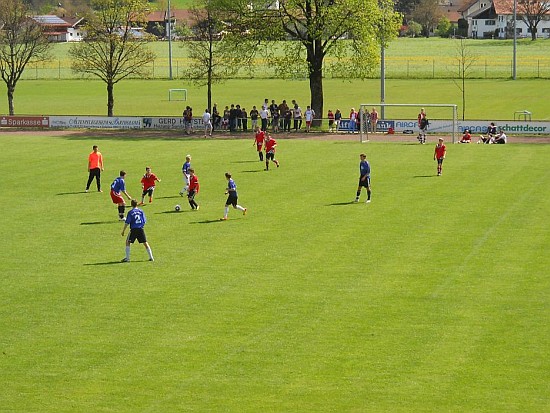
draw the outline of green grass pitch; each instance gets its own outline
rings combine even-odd
[[[335,142],[279,139],[278,156],[282,167],[265,172],[250,140],[99,138],[90,133],[61,137],[2,135],[2,200],[0,252],[0,412],[419,412],[541,412],[550,410],[550,326],[550,258],[549,183],[550,145],[449,145],[442,176],[437,178],[432,144]],[[150,263],[143,246],[133,244],[130,263],[118,263],[124,256],[124,238],[107,190],[120,169],[126,169],[129,194],[140,196],[139,180],[148,164],[160,178],[153,204],[144,207],[148,221],[146,232],[157,261]],[[191,212],[185,199],[177,195],[182,186],[181,165],[189,152],[201,184],[199,211]],[[105,156],[104,193],[83,193],[87,177],[86,157],[96,143]],[[359,153],[365,150],[372,167],[373,203],[352,203],[357,186]],[[228,222],[222,222],[226,170],[233,173],[247,216],[231,209]]]

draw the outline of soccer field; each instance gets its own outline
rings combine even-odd
[[[550,410],[550,278],[549,168],[550,145],[448,145],[442,176],[438,178],[433,157],[434,143],[314,141],[302,139],[277,139],[280,168],[264,171],[250,139],[157,139],[100,137],[91,132],[61,136],[2,134],[3,165],[0,258],[0,372],[0,412],[418,412],[541,412]],[[107,190],[121,168],[127,171],[127,192],[138,199],[145,166],[150,166],[162,181],[157,186],[154,203],[143,207],[148,221],[145,229],[156,260],[150,263],[142,245],[132,245],[131,263],[121,263],[125,248],[116,209]],[[181,167],[188,152],[200,182],[199,211],[193,211],[178,193],[182,186]],[[83,193],[87,178],[86,159],[94,143],[104,155],[103,193]],[[360,152],[366,152],[372,168],[372,203],[352,203],[357,187]],[[226,171],[231,171],[239,189],[239,203],[249,209],[246,216],[230,209],[228,221],[222,222]]]

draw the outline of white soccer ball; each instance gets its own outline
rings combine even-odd
[[[175,211],[178,212],[181,210],[181,206],[178,204],[176,205],[175,206]]]

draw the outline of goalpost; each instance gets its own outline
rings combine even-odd
[[[386,108],[405,108],[414,107],[419,109],[429,107],[440,108],[450,110],[452,114],[452,119],[438,119],[439,121],[443,121],[447,120],[453,123],[444,124],[439,123],[439,127],[435,128],[427,128],[433,132],[436,132],[443,129],[448,130],[451,126],[452,143],[455,143],[455,136],[458,130],[457,113],[457,104],[399,104],[377,103],[365,103],[360,105],[360,140],[362,143],[369,140],[369,136],[372,132],[369,113],[371,108],[378,108],[379,114],[378,123],[385,122],[392,122],[392,119],[410,119],[410,116],[406,117],[400,116],[400,115],[388,117],[386,112]],[[428,112],[428,119],[430,122],[433,120]],[[415,133],[419,131],[417,126],[413,129]],[[416,123],[417,119],[415,114],[414,121]]]

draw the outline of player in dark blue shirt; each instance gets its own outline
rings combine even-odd
[[[370,176],[371,170],[370,165],[366,158],[366,154],[362,153],[360,155],[361,162],[360,160],[360,175],[358,187],[355,200],[354,202],[359,202],[362,187],[365,187],[367,192],[367,198],[366,203],[371,203],[371,197]]]
[[[228,182],[227,188],[225,192],[228,196],[225,204],[224,215],[220,220],[227,220],[228,218],[229,206],[232,205],[234,209],[237,209],[243,212],[243,215],[246,215],[247,209],[237,204],[238,198],[237,191],[237,187],[230,173],[226,171],[225,176]]]
[[[124,194],[130,201],[131,197],[127,192],[125,185],[125,180],[126,172],[121,169],[119,176],[115,179],[111,185],[110,195],[113,203],[117,205],[119,217],[119,220],[124,220],[125,202],[121,195]]]
[[[152,251],[147,241],[144,229],[146,222],[146,218],[144,212],[138,208],[138,204],[137,200],[132,200],[131,203],[132,208],[128,213],[126,217],[124,226],[121,235],[124,236],[127,226],[131,228],[126,240],[126,254],[122,262],[130,262],[130,246],[137,239],[140,244],[143,244],[149,256],[149,261],[154,261]]]

